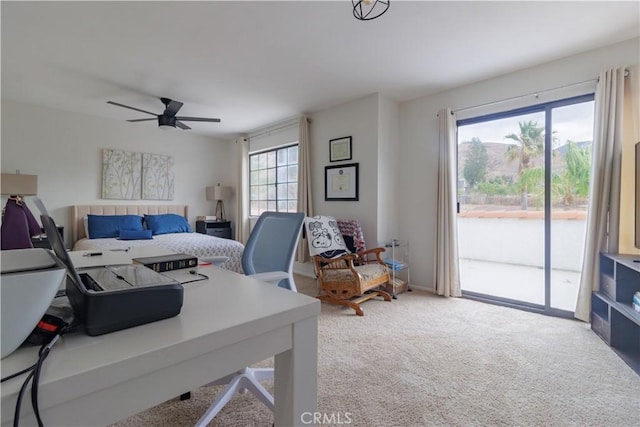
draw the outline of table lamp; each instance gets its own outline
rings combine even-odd
[[[32,248],[31,237],[41,234],[41,229],[37,221],[29,209],[24,202],[23,196],[37,195],[37,176],[20,174],[2,173],[0,184],[0,194],[9,196],[3,211],[2,225],[0,227],[0,247],[2,250]]]
[[[219,182],[216,186],[206,187],[206,200],[213,200],[217,201],[216,206],[215,215],[218,221],[222,221],[225,220],[224,202],[223,201],[230,198],[232,194],[232,188],[228,186],[221,186]]]

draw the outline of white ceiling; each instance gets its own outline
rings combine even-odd
[[[2,70],[2,98],[119,120],[150,117],[105,103],[110,100],[154,112],[162,112],[161,96],[185,102],[178,115],[222,118],[221,124],[186,122],[194,129],[188,132],[226,138],[377,92],[401,102],[640,36],[640,1],[566,2],[476,2],[392,1],[388,13],[373,21],[363,22],[353,18],[349,0],[334,1],[138,2],[1,2]],[[154,121],[130,124],[134,126],[158,126]]]

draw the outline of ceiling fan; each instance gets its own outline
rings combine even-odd
[[[172,100],[168,98],[160,98],[161,102],[165,105],[165,111],[161,114],[157,114],[137,108],[111,101],[107,101],[107,103],[156,116],[160,128],[165,129],[178,127],[184,130],[188,130],[192,128],[181,122],[186,121],[213,122],[220,122],[220,118],[202,118],[196,117],[176,116],[177,113],[183,105],[183,103],[178,101]],[[129,122],[138,122],[155,120],[155,118],[146,118],[144,119],[138,119],[126,120]]]

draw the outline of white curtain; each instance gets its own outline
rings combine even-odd
[[[437,203],[436,236],[435,271],[434,277],[436,294],[446,296],[461,296],[458,254],[457,221],[456,138],[456,119],[452,109],[443,109],[438,112],[439,126],[439,145]]]
[[[591,306],[591,292],[599,290],[599,252],[618,252],[619,233],[620,181],[622,144],[624,81],[624,68],[605,70],[600,74],[595,96],[594,138],[592,148],[592,166],[586,236],[582,271],[575,317],[584,321],[589,321]]]
[[[311,173],[310,152],[309,119],[304,116],[300,118],[299,125],[298,152],[298,191],[297,196],[298,212],[303,212],[307,216],[313,216],[312,199]],[[296,260],[300,262],[304,262],[310,258],[306,239],[301,239],[297,249],[297,253]]]
[[[235,240],[240,242],[246,244],[250,231],[248,202],[248,192],[247,194],[249,171],[249,143],[248,138],[240,138],[235,141],[236,144],[238,163],[237,171],[238,169],[236,200],[237,204],[236,211],[236,219]]]

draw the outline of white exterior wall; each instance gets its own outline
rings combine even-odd
[[[459,244],[459,254],[460,258],[543,268],[544,264],[544,219],[478,218],[458,218]],[[556,269],[580,272],[582,264],[583,252],[574,250],[577,247],[583,247],[586,224],[586,220],[554,220],[551,224],[552,231],[551,252],[552,266]]]

